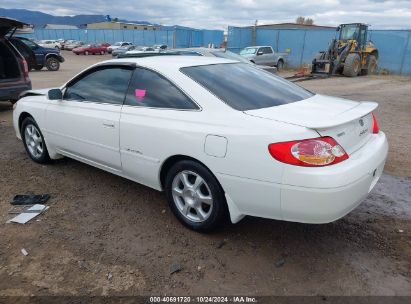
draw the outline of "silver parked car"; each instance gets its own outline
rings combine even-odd
[[[72,41],[69,43],[64,45],[64,50],[70,50],[70,51],[74,49],[82,46],[86,44],[85,43],[81,41]]]
[[[255,64],[244,57],[232,52],[225,49],[202,48],[200,47],[198,48],[189,48],[175,49],[171,51],[175,51],[183,53],[180,55],[193,55],[198,54],[199,56],[214,57],[218,57],[223,58],[230,59],[243,62],[250,64]],[[277,74],[277,68],[272,66],[264,65],[259,65],[259,68],[263,69],[271,73],[276,74]],[[190,53],[188,54],[184,54],[185,52]]]
[[[247,47],[240,51],[240,55],[252,62],[258,65],[263,65],[276,66],[278,70],[281,70],[286,62],[287,57],[289,53],[280,53],[273,50],[271,46],[255,46],[251,47]]]

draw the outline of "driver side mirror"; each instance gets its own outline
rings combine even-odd
[[[259,51],[258,50],[257,55],[263,55],[263,51]]]
[[[63,95],[61,90],[59,89],[52,89],[48,91],[48,99],[51,100],[61,100],[63,99]]]

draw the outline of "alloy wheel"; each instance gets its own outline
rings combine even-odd
[[[213,198],[209,187],[204,179],[198,174],[192,171],[185,170],[178,173],[174,178],[172,184],[172,195],[174,203],[181,214],[187,219],[193,222],[197,222],[197,223],[206,221],[211,215],[213,208]]]
[[[44,149],[44,144],[41,136],[39,131],[36,126],[32,124],[28,124],[25,128],[25,142],[28,150],[32,157],[36,158],[40,158],[42,156]]]

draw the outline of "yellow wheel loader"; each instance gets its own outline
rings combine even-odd
[[[312,75],[321,74],[335,75],[340,74],[350,77],[354,77],[360,75],[365,75],[374,73],[377,67],[378,57],[378,50],[374,44],[371,41],[367,40],[368,29],[368,25],[360,23],[354,23],[350,24],[341,24],[337,29],[336,38],[332,40],[327,51],[320,52],[314,59],[312,63]]]

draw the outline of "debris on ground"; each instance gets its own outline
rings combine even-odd
[[[107,273],[106,277],[108,278],[106,279],[110,281],[113,277],[112,273],[110,271],[109,273]]]
[[[216,249],[220,249],[226,244],[226,240],[222,240],[218,242],[216,247],[218,248]]]
[[[172,274],[180,272],[183,268],[179,262],[174,262],[170,268],[170,274]]]
[[[28,205],[43,204],[47,202],[50,198],[50,195],[48,194],[44,194],[40,195],[15,195],[13,199],[10,203],[10,204],[15,205]]]
[[[21,252],[25,257],[26,255],[27,257],[28,253],[24,247],[23,249],[22,247]]]
[[[285,260],[283,259],[278,260],[275,264],[275,265],[278,269],[279,268],[283,266],[284,266],[285,262]]]
[[[27,223],[29,221],[48,209],[49,207],[45,205],[40,204],[36,204],[32,206],[24,210],[24,211],[8,221],[7,222],[7,223],[11,222],[23,224]],[[13,211],[10,212],[13,213]]]
[[[401,229],[398,230],[399,233],[403,233],[405,231]]]

